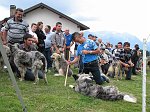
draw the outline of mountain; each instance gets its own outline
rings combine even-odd
[[[134,48],[134,45],[137,44],[139,45],[140,49],[143,49],[143,42],[141,41],[135,36],[128,33],[120,33],[107,31],[103,31],[93,32],[85,31],[84,33],[84,37],[86,37],[87,39],[88,35],[88,34],[92,34],[98,37],[98,38],[102,38],[102,39],[104,43],[109,42],[114,45],[115,45],[119,42],[123,42],[122,43],[129,41],[127,42],[131,42],[130,43],[131,48]],[[147,45],[147,49],[149,52],[150,48],[150,42],[148,42]]]

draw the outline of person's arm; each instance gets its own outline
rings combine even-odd
[[[99,54],[100,53],[100,49],[99,51],[98,47],[94,41],[91,41],[91,44],[90,44],[93,49],[94,50],[82,50],[82,53],[85,54]]]
[[[73,40],[70,45],[71,46],[66,46],[66,48],[70,49],[71,47],[74,43]]]
[[[3,32],[0,31],[0,36],[2,40],[2,38]]]
[[[129,65],[125,63],[120,60],[118,61],[124,66],[128,68],[129,67],[131,67]]]
[[[63,43],[63,47],[62,51],[64,52],[66,49],[66,39],[64,35],[63,36],[64,40]]]
[[[29,33],[29,24],[26,23],[26,26],[25,33]]]
[[[63,49],[64,52],[66,49],[66,44],[64,44]]]
[[[129,63],[132,68],[134,65],[131,60],[131,59],[127,62]]]
[[[77,63],[79,60],[79,56],[75,57],[75,58],[72,62],[71,60],[69,64],[71,65]]]
[[[74,43],[74,41],[72,41],[70,45],[71,46],[67,46],[65,47],[69,49]]]
[[[85,54],[99,54],[100,52],[101,51],[97,48],[96,50],[82,50],[82,53]]]
[[[72,41],[70,45],[70,48],[74,43],[74,41]]]
[[[54,49],[55,47],[56,53],[60,54],[60,52],[57,46],[55,45],[57,44],[53,44]]]
[[[6,29],[3,33],[2,37],[3,43],[5,46],[7,43],[7,31]]]
[[[5,26],[5,30],[4,30],[2,38],[4,46],[6,43],[7,45],[7,33],[10,28],[10,24],[9,26],[10,21],[8,20]]]
[[[33,34],[33,42],[37,44],[38,43],[38,39],[36,37],[35,38]]]

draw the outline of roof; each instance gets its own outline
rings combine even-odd
[[[58,11],[43,3],[39,3],[39,4],[33,6],[29,8],[24,10],[24,14],[26,14],[32,11],[37,9],[38,8],[45,8],[59,15],[60,15],[60,17],[66,18],[68,20],[76,24],[80,27],[81,30],[85,30],[90,29],[89,27],[85,25],[70,17]]]

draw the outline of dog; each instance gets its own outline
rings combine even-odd
[[[120,60],[113,60],[113,61],[110,65],[108,71],[106,75],[114,78],[115,76],[116,78],[116,80],[122,79],[123,75],[123,73],[125,73],[120,62],[118,61]]]
[[[0,51],[0,70],[3,70],[3,68],[5,65],[4,60],[2,56],[2,53]],[[11,56],[10,49],[8,46],[4,45],[3,46],[4,50],[5,49],[6,54],[9,60],[10,54]]]
[[[67,70],[67,66],[69,66],[66,61],[63,55],[61,54],[53,53],[51,57],[53,60],[53,69],[55,67],[58,73],[58,74],[53,75],[55,76],[62,76],[66,75]],[[70,76],[74,73],[73,72],[69,67],[68,72],[68,76]]]
[[[48,84],[46,75],[47,69],[47,61],[44,55],[38,51],[34,51],[26,52],[22,50],[19,49],[19,44],[10,44],[9,47],[10,45],[10,50],[13,57],[13,60],[16,66],[20,72],[21,77],[20,80],[20,81],[24,80],[24,76],[26,72],[27,68],[31,68],[33,73],[34,73],[35,79],[35,83],[33,84],[37,84],[39,81],[38,75],[38,71],[40,70],[42,71],[44,76],[43,77],[46,84],[47,82]]]
[[[76,75],[73,75],[74,78],[76,82],[76,85],[75,86],[71,85],[69,85],[69,87],[74,88],[75,91],[84,95],[100,99],[107,100],[115,101],[116,100],[124,100],[130,102],[136,103],[137,99],[136,101],[136,98],[130,95],[125,94],[120,92],[117,87],[113,86],[105,86],[105,87],[95,84],[93,84],[93,82],[92,77],[88,74],[80,74]]]

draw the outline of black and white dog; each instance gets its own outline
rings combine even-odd
[[[73,75],[73,77],[74,77],[76,81],[76,85],[74,86],[70,85],[71,88],[74,88],[75,91],[80,93],[84,95],[93,97],[105,100],[113,100],[111,101],[119,100],[123,100],[131,102],[136,103],[136,98],[133,97],[126,94],[124,94],[120,92],[119,91],[117,87],[113,86],[105,86],[105,87],[95,84],[93,84],[93,81],[90,75],[88,74],[81,74],[77,75]]]
[[[47,82],[48,84],[46,75],[47,69],[47,61],[44,55],[38,51],[34,51],[26,52],[22,50],[19,49],[19,44],[10,45],[12,44],[8,45],[10,46],[11,53],[13,57],[14,62],[20,72],[21,77],[20,80],[20,81],[24,80],[24,76],[26,72],[27,68],[33,69],[32,70],[33,74],[34,72],[35,78],[35,83],[38,83],[39,80],[38,75],[38,70],[41,70],[42,71],[44,76],[43,77],[45,81],[46,84]]]

